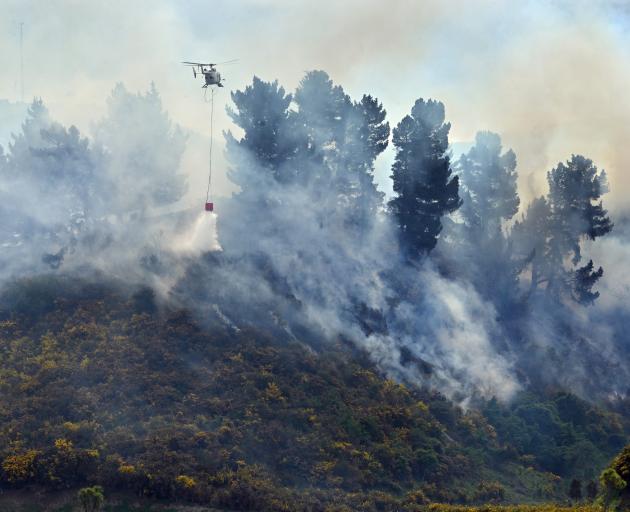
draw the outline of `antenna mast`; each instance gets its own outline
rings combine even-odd
[[[21,95],[21,102],[24,103],[24,84],[23,61],[23,29],[24,23],[20,21],[20,73]]]

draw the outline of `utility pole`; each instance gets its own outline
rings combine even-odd
[[[21,95],[21,102],[24,103],[24,80],[23,57],[23,29],[24,23],[20,21],[20,73]]]

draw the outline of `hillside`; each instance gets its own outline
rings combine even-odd
[[[627,417],[589,405],[570,394],[552,390],[520,395],[507,406],[492,399],[464,412],[436,392],[406,387],[384,378],[367,357],[341,340],[319,352],[300,342],[281,341],[258,329],[234,329],[219,320],[204,319],[203,327],[189,310],[156,304],[153,292],[145,288],[130,291],[119,283],[83,282],[74,277],[38,277],[14,282],[2,292],[0,334],[0,488],[54,491],[99,483],[109,492],[131,492],[161,500],[201,503],[229,510],[412,510],[428,501],[466,503],[565,500],[570,479],[592,480],[624,444],[628,431]]]

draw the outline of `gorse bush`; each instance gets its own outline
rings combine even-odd
[[[33,316],[27,311],[5,309],[0,324],[0,482],[3,487],[18,489],[36,485],[52,490],[100,485],[111,491],[132,491],[144,496],[209,504],[230,509],[283,510],[316,510],[344,504],[351,510],[416,510],[430,501],[473,503],[556,498],[564,500],[569,483],[571,475],[597,473],[597,459],[610,460],[624,431],[618,418],[564,393],[542,397],[524,395],[508,406],[492,401],[473,411],[462,411],[436,392],[411,388],[382,377],[366,359],[341,342],[332,350],[316,353],[299,343],[276,342],[261,330],[234,331],[219,322],[202,327],[184,310],[137,311],[138,294],[118,291],[115,285],[95,287],[87,283],[86,294],[64,292],[64,280],[44,279],[36,286],[59,291],[48,312]],[[596,457],[586,461],[568,455],[580,449],[588,439]],[[550,450],[568,454],[550,460],[545,453]]]

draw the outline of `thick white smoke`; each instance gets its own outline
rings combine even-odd
[[[629,345],[616,324],[628,318],[627,307],[621,305],[630,285],[623,279],[605,280],[600,301],[594,308],[567,310],[536,302],[518,330],[524,337],[514,339],[493,305],[465,279],[447,277],[429,261],[411,266],[401,260],[397,236],[386,212],[378,209],[369,228],[356,233],[345,221],[339,199],[330,187],[328,195],[309,185],[279,184],[247,153],[236,157],[246,164],[253,189],[266,198],[262,203],[241,195],[217,203],[218,215],[202,211],[203,203],[191,207],[180,200],[183,189],[181,160],[185,138],[161,113],[154,91],[138,95],[118,89],[119,101],[113,124],[99,123],[92,139],[85,139],[70,130],[58,131],[52,143],[38,129],[24,147],[9,148],[1,178],[5,225],[0,262],[3,280],[46,272],[104,276],[154,288],[164,300],[173,298],[196,309],[201,320],[212,315],[230,329],[252,327],[279,333],[325,350],[326,343],[345,342],[365,352],[388,376],[420,386],[433,386],[464,405],[473,397],[493,397],[508,401],[535,373],[540,381],[568,386],[586,396],[625,392],[606,371],[612,361],[623,363]],[[620,275],[629,250],[625,239],[616,238],[588,249],[611,273]],[[574,327],[569,333],[562,331],[568,323]],[[135,107],[125,109],[127,100]]]

